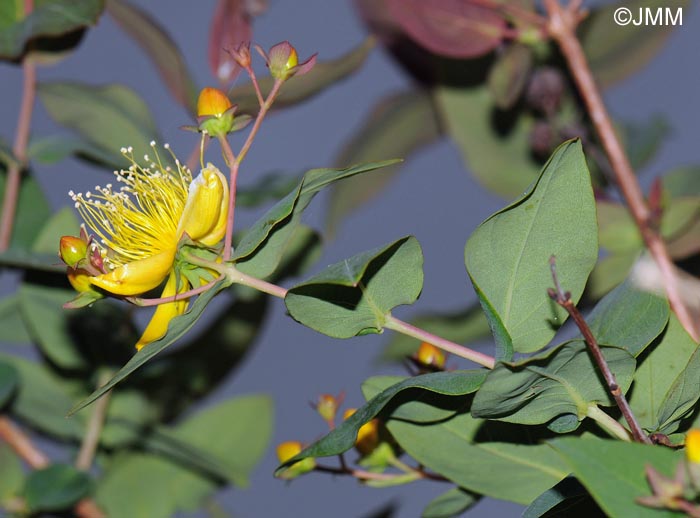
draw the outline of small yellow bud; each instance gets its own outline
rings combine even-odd
[[[207,116],[221,117],[223,113],[233,106],[228,97],[219,89],[211,87],[205,87],[200,93],[197,106],[197,113],[198,117]]]
[[[416,359],[424,365],[435,367],[439,369],[443,369],[445,364],[445,353],[441,350],[429,343],[423,342],[420,346],[416,354]]]
[[[86,258],[87,252],[87,242],[78,237],[72,236],[62,236],[60,240],[59,251],[59,255],[62,261],[71,268],[75,268],[80,261]]]
[[[297,462],[286,468],[279,476],[284,479],[292,479],[311,471],[315,468],[316,465],[314,457],[308,457]],[[276,449],[277,456],[280,463],[283,463],[292,458],[296,455],[301,452],[303,448],[301,443],[297,441],[286,441],[278,445]]]
[[[360,427],[357,433],[357,437],[355,443],[355,447],[360,454],[364,456],[368,455],[378,447],[379,443],[379,419],[373,419]],[[345,410],[343,417],[344,420],[346,420],[355,413],[357,409],[351,408]]]
[[[296,50],[292,45],[291,48],[289,56],[286,63],[286,69],[289,70],[297,66],[298,64],[298,55]]]
[[[686,459],[691,463],[697,464],[700,463],[700,429],[692,429],[686,434],[685,443],[685,447]]]

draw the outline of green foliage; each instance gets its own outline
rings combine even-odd
[[[571,295],[574,303],[580,298],[589,274],[596,262],[598,253],[594,199],[584,156],[579,142],[571,141],[560,146],[545,166],[539,178],[522,198],[493,215],[480,225],[468,240],[465,250],[465,261],[470,277],[501,348],[521,352],[530,352],[538,350],[548,343],[568,315],[547,296],[546,289],[552,285],[549,258],[555,255],[560,282]],[[508,359],[508,353],[501,356]]]
[[[7,363],[0,363],[0,407],[4,406],[10,398],[16,389],[19,379],[16,369]]]
[[[49,0],[37,1],[32,12],[25,17],[22,2],[13,0],[4,2],[4,8],[0,10],[0,25],[3,35],[0,39],[0,58],[7,59],[15,59],[20,57],[29,43],[40,38],[46,38],[55,37],[93,25],[97,22],[103,8],[104,0],[87,0],[79,2],[68,0]]]
[[[139,161],[144,154],[151,152],[149,143],[154,140],[159,141],[158,131],[147,106],[137,94],[127,87],[119,85],[94,86],[72,82],[54,82],[39,84],[38,94],[50,115],[60,124],[77,133],[83,139],[79,151],[93,160],[104,163],[112,167],[125,167],[129,162],[120,154],[120,148],[132,146],[134,157]],[[164,156],[166,160],[170,157]]]
[[[381,332],[392,309],[399,305],[413,303],[419,296],[423,282],[423,256],[420,246],[414,237],[406,237],[386,246],[362,253],[330,266],[315,276],[289,290],[284,300],[290,315],[297,321],[320,332],[336,338],[348,338],[364,334]]]
[[[7,444],[0,444],[0,506],[5,506],[7,501],[19,494],[24,484],[25,475],[22,466],[21,460]]]
[[[474,504],[478,500],[475,496],[467,491],[460,488],[454,488],[439,496],[430,502],[423,511],[421,518],[449,518],[459,516]]]
[[[627,516],[650,517],[669,516],[673,514],[634,504],[636,499],[650,494],[649,485],[645,476],[645,466],[650,466],[667,476],[672,476],[681,454],[670,449],[638,444],[633,444],[616,441],[593,439],[582,440],[574,439],[557,439],[550,444],[566,463],[572,472],[588,491],[605,513],[610,516]]]
[[[23,492],[27,505],[32,512],[51,511],[59,511],[69,508],[91,491],[92,483],[89,475],[69,465],[63,464],[53,464],[46,468],[34,471],[27,477],[24,487]]]

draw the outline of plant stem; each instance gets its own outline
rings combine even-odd
[[[126,299],[135,305],[142,307],[146,307],[168,303],[189,298],[207,291],[224,278],[220,276],[215,279],[200,287],[191,289],[187,291],[166,297],[154,298],[127,297]]]
[[[36,93],[36,70],[35,65],[30,58],[25,58],[23,64],[23,81],[22,98],[13,148],[14,162],[10,164],[7,171],[4,196],[0,221],[0,252],[6,251],[9,246],[14,224],[21,182],[21,175],[26,159],[26,151],[29,139],[30,125]],[[28,15],[31,10],[31,1],[26,1],[25,6],[25,11]]]
[[[548,294],[553,300],[567,311],[579,329],[583,336],[590,352],[601,373],[610,392],[628,424],[636,442],[651,444],[651,440],[644,432],[633,414],[629,405],[608,364],[589,326],[570,298],[570,293],[562,291],[556,271],[555,259],[553,255],[550,259],[550,264],[552,275],[556,289],[549,289]]]
[[[230,266],[227,270],[227,275],[229,279],[236,283],[248,286],[262,292],[269,294],[278,298],[285,299],[288,290],[282,287],[254,277],[250,276],[239,271],[234,266]]]
[[[229,191],[228,219],[224,243],[223,261],[229,260],[231,256],[234,221],[237,178],[240,165],[250,148],[254,139],[258,132],[262,122],[278,94],[283,82],[276,79],[268,96],[262,104],[251,129],[237,156],[234,155],[226,138],[222,135],[219,139],[226,159],[230,168]]]
[[[610,117],[594,79],[581,45],[575,34],[576,27],[581,17],[580,2],[573,0],[565,10],[557,0],[544,0],[548,15],[548,32],[557,43],[568,65],[601,142],[608,156],[619,188],[647,247],[657,265],[662,276],[670,304],[685,329],[694,340],[699,341],[700,332],[680,294],[677,277],[674,271],[674,266],[661,236],[652,223],[652,213],[644,197],[629,160],[615,131]]]
[[[316,471],[340,475],[350,475],[359,480],[368,481],[389,481],[394,479],[406,477],[407,474],[413,475],[418,479],[427,479],[439,481],[446,481],[448,480],[440,475],[426,472],[422,470],[411,468],[407,466],[408,470],[401,473],[380,473],[372,472],[361,469],[355,469],[347,467],[335,467],[322,465],[318,465],[313,469]]]
[[[45,454],[35,447],[27,435],[12,422],[8,417],[0,415],[0,439],[4,440],[14,451],[17,455],[21,458],[33,469],[42,469],[49,466],[50,460]],[[92,499],[86,498],[81,500],[76,504],[74,509],[75,513],[78,518],[106,518],[106,516]]]
[[[442,338],[389,315],[386,319],[384,326],[385,327],[425,342],[427,342],[445,351],[455,355],[472,361],[489,369],[493,369],[495,365],[495,359],[490,356]]]
[[[588,407],[586,415],[590,418],[597,422],[600,426],[614,437],[616,437],[624,441],[630,441],[630,432],[618,422],[598,407],[597,405],[593,404]]]
[[[101,398],[97,400],[93,406],[93,411],[88,422],[86,431],[78,454],[75,463],[76,468],[86,472],[91,468],[95,453],[98,446],[100,437],[105,421],[111,394],[111,391],[107,391]],[[107,383],[111,378],[113,373],[109,370],[105,370],[98,376],[97,387],[98,388]]]

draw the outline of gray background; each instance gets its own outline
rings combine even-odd
[[[413,156],[388,191],[346,219],[333,242],[327,243],[317,268],[408,234],[416,235],[425,252],[425,286],[419,301],[413,307],[396,310],[398,318],[408,318],[416,312],[459,309],[474,299],[463,265],[463,242],[479,222],[506,202],[485,191],[470,178],[453,144],[443,142]],[[276,301],[256,345],[233,377],[211,396],[211,400],[248,393],[271,393],[277,409],[273,444],[290,439],[312,441],[324,432],[324,425],[307,404],[320,393],[346,391],[348,405],[361,405],[360,382],[370,375],[401,371],[376,366],[374,360],[388,337],[375,335],[342,342],[324,337],[292,322],[285,314],[282,302]],[[409,82],[382,51],[377,50],[358,73],[305,104],[269,117],[241,171],[242,185],[271,170],[297,171],[332,165],[341,146],[360,125],[377,99],[406,87]],[[643,183],[676,166],[698,162],[698,121],[700,16],[696,7],[684,10],[684,26],[677,29],[658,58],[642,72],[605,93],[614,114],[622,119],[643,120],[658,112],[666,115],[674,132],[643,174]],[[276,461],[272,447],[253,476],[250,489],[223,491],[217,499],[238,517],[363,517],[391,500],[400,506],[400,517],[417,517],[425,504],[448,487],[438,483],[422,482],[398,488],[380,490],[361,487],[352,478],[313,474],[289,484],[271,478]],[[131,86],[146,100],[166,140],[184,161],[195,143],[192,135],[176,129],[189,121],[186,113],[167,95],[152,65],[108,17],[104,17],[78,50],[58,66],[40,69],[39,80],[69,79],[98,84],[117,82]],[[320,59],[333,59],[358,44],[366,34],[348,1],[333,0],[271,1],[269,11],[255,24],[254,39],[265,48],[286,38],[298,48],[301,59],[317,51]],[[152,0],[141,2],[173,34],[200,86],[215,84],[208,69],[206,57],[208,27],[214,0],[195,1]],[[55,210],[69,203],[67,190],[83,191],[110,180],[107,174],[75,161],[66,161],[57,166],[36,169]],[[1,64],[0,69],[2,136],[12,139],[20,94],[21,76],[17,67]],[[474,509],[473,516],[518,516],[520,506],[485,500]],[[39,104],[32,125],[34,135],[47,135],[58,129]],[[321,195],[307,211],[306,222],[322,229],[325,198]],[[247,211],[236,216],[238,225],[251,224],[260,213]]]

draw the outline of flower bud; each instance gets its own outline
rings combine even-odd
[[[357,437],[355,443],[355,447],[361,455],[366,456],[376,449],[379,444],[379,419],[373,419],[360,427],[357,433]],[[357,409],[349,408],[344,412],[343,419],[346,420],[355,413]]]
[[[228,50],[229,53],[240,67],[247,70],[251,67],[250,43],[243,43],[237,47],[239,48]]]
[[[62,236],[60,240],[59,251],[59,255],[62,261],[68,266],[74,269],[79,262],[87,257],[88,243],[80,238],[73,236]]]
[[[314,55],[306,61],[300,64],[298,59],[298,55],[296,50],[287,40],[271,47],[268,55],[258,45],[256,48],[266,61],[272,77],[280,81],[284,81],[295,75],[302,75],[311,70],[315,64],[316,59],[316,55]]]
[[[308,457],[297,462],[286,468],[279,476],[284,479],[290,480],[313,470],[316,465],[314,457]],[[283,463],[290,459],[302,451],[303,448],[301,443],[297,441],[286,441],[278,445],[276,449],[277,456],[280,463]]]
[[[90,281],[90,276],[88,272],[84,269],[80,268],[77,269],[69,267],[67,272],[67,276],[70,284],[75,290],[81,293],[94,290]]]
[[[318,402],[314,405],[317,411],[324,421],[330,423],[334,422],[339,407],[343,399],[342,395],[336,398],[336,397],[330,394],[321,394],[318,398]]]
[[[206,87],[200,93],[197,105],[197,111],[199,126],[199,130],[205,132],[211,136],[216,137],[224,135],[230,131],[233,127],[235,106],[231,102],[224,92],[212,87]]]
[[[696,464],[700,464],[700,429],[692,429],[686,434],[685,443],[685,447],[686,459],[691,463]]]
[[[422,342],[416,354],[416,358],[421,364],[439,369],[443,369],[445,365],[445,353],[441,350],[429,343]]]

